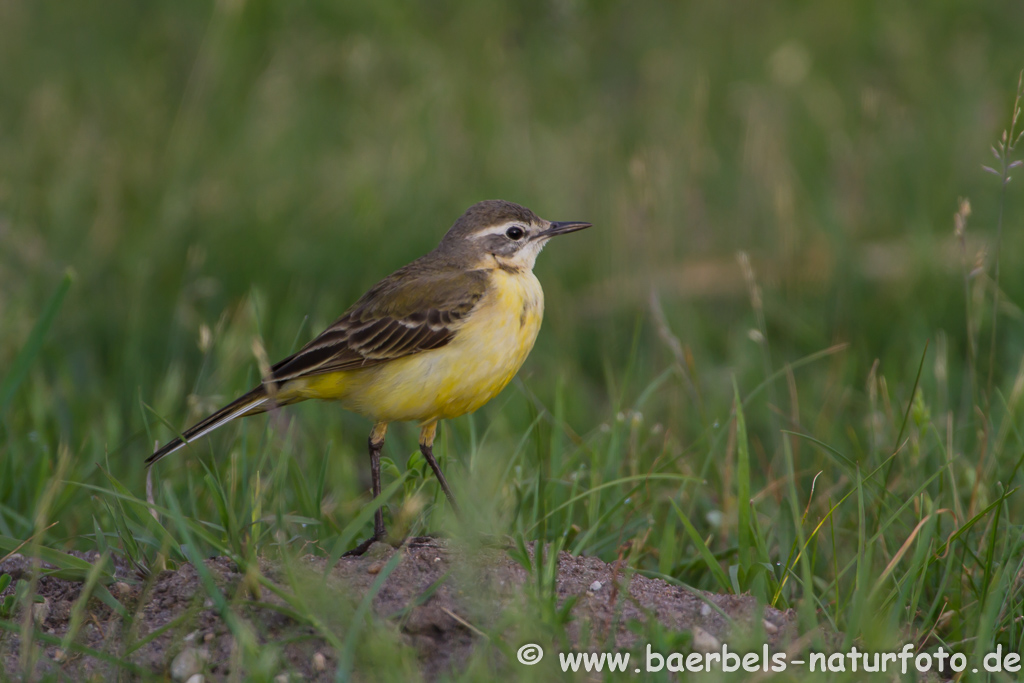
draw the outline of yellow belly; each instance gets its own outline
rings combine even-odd
[[[340,401],[345,408],[379,422],[412,421],[427,423],[440,419],[449,419],[478,409],[500,392],[518,371],[533,347],[543,316],[543,293],[535,276],[529,271],[517,274],[494,270],[486,297],[451,342],[440,348],[422,352],[372,367],[304,378],[282,388],[283,393],[312,398]]]

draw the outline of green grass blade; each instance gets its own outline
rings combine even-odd
[[[71,651],[95,658],[101,661],[107,662],[139,676],[151,674],[149,670],[124,659],[120,659],[111,654],[75,643],[71,643],[69,647]],[[37,629],[31,632],[32,638],[46,644],[59,646],[63,643],[61,637],[43,632]],[[22,633],[22,625],[0,619],[0,629],[17,634]]]
[[[703,559],[705,564],[722,588],[727,591],[732,590],[732,582],[691,522],[677,505],[673,499],[670,502],[677,515],[695,546]]]
[[[738,544],[739,560],[741,568],[746,571],[751,567],[752,560],[750,482],[750,473],[749,450],[745,420],[737,384],[734,377],[733,383],[734,393],[734,405],[736,425],[737,461],[736,479],[737,487],[738,527]]]
[[[354,662],[355,650],[362,627],[369,614],[373,599],[379,593],[384,583],[401,561],[403,557],[403,552],[399,551],[394,553],[378,574],[370,588],[362,598],[350,622],[351,626],[346,634],[342,650],[339,654],[339,659],[336,674],[336,681],[347,680]]]
[[[14,359],[6,375],[0,385],[0,418],[4,415],[14,395],[27,376],[30,368],[41,348],[45,336],[52,324],[74,279],[73,272],[69,269],[64,275],[56,290],[47,303],[42,314],[33,327],[26,341]]]

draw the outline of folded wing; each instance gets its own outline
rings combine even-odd
[[[453,338],[485,293],[487,280],[485,271],[460,271],[456,270],[406,277],[399,271],[373,288],[332,325],[297,353],[272,367],[270,380],[278,385],[303,376],[324,374],[374,365],[445,345]]]

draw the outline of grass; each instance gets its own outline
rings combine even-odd
[[[1009,182],[1021,122],[1008,120],[1019,66],[1020,7],[997,2],[910,10],[899,3],[797,8],[748,3],[691,6],[647,0],[635,5],[533,3],[528,6],[189,2],[153,6],[8,2],[0,10],[0,233],[0,557],[15,550],[52,563],[111,606],[110,573],[55,551],[86,548],[152,568],[224,553],[253,572],[252,581],[270,590],[255,561],[314,553],[336,558],[373,528],[364,447],[370,425],[329,405],[303,405],[234,425],[161,463],[154,474],[155,519],[146,501],[144,459],[154,444],[245,390],[258,378],[256,347],[279,359],[316,333],[378,278],[430,248],[465,205],[489,196],[518,200],[549,218],[590,220],[596,227],[548,250],[537,264],[549,311],[536,348],[514,384],[482,410],[442,426],[436,451],[477,531],[511,535],[532,574],[529,612],[511,617],[505,631],[565,642],[567,613],[554,599],[551,556],[526,553],[532,541],[625,564],[629,570],[706,590],[751,593],[770,605],[797,610],[806,633],[821,624],[874,651],[945,646],[976,660],[996,646],[1021,651],[1024,577],[1022,265],[1024,200]],[[398,528],[461,534],[417,449],[413,427],[397,427],[385,446],[383,500]],[[405,681],[414,666],[408,650],[363,609],[346,622],[324,612],[296,587],[280,599],[344,654],[343,674],[372,666]],[[258,649],[248,626],[207,578],[206,590],[229,622],[255,679],[276,673],[275,651]],[[515,645],[492,632],[489,645],[509,656],[503,677],[539,676],[514,664]],[[643,639],[664,650],[682,648],[680,637],[649,626]],[[492,674],[480,653],[461,678],[487,681]],[[996,181],[981,170],[990,138],[997,140]],[[27,636],[32,621],[8,614],[0,627]],[[25,648],[23,671],[39,653]]]

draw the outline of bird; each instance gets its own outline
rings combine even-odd
[[[537,256],[551,238],[591,227],[591,222],[553,222],[542,219],[526,207],[505,200],[485,200],[468,207],[445,234],[436,248],[378,282],[327,328],[297,352],[272,366],[260,384],[160,447],[146,459],[147,467],[233,420],[310,399],[337,401],[343,408],[370,419],[373,424],[368,441],[372,496],[381,495],[380,459],[388,426],[391,422],[419,422],[419,447],[456,515],[461,511],[432,451],[438,422],[476,411],[502,391],[524,363],[537,338],[544,311],[543,289],[533,270]],[[373,535],[349,553],[362,554],[373,542],[388,540],[381,506],[375,510]]]

